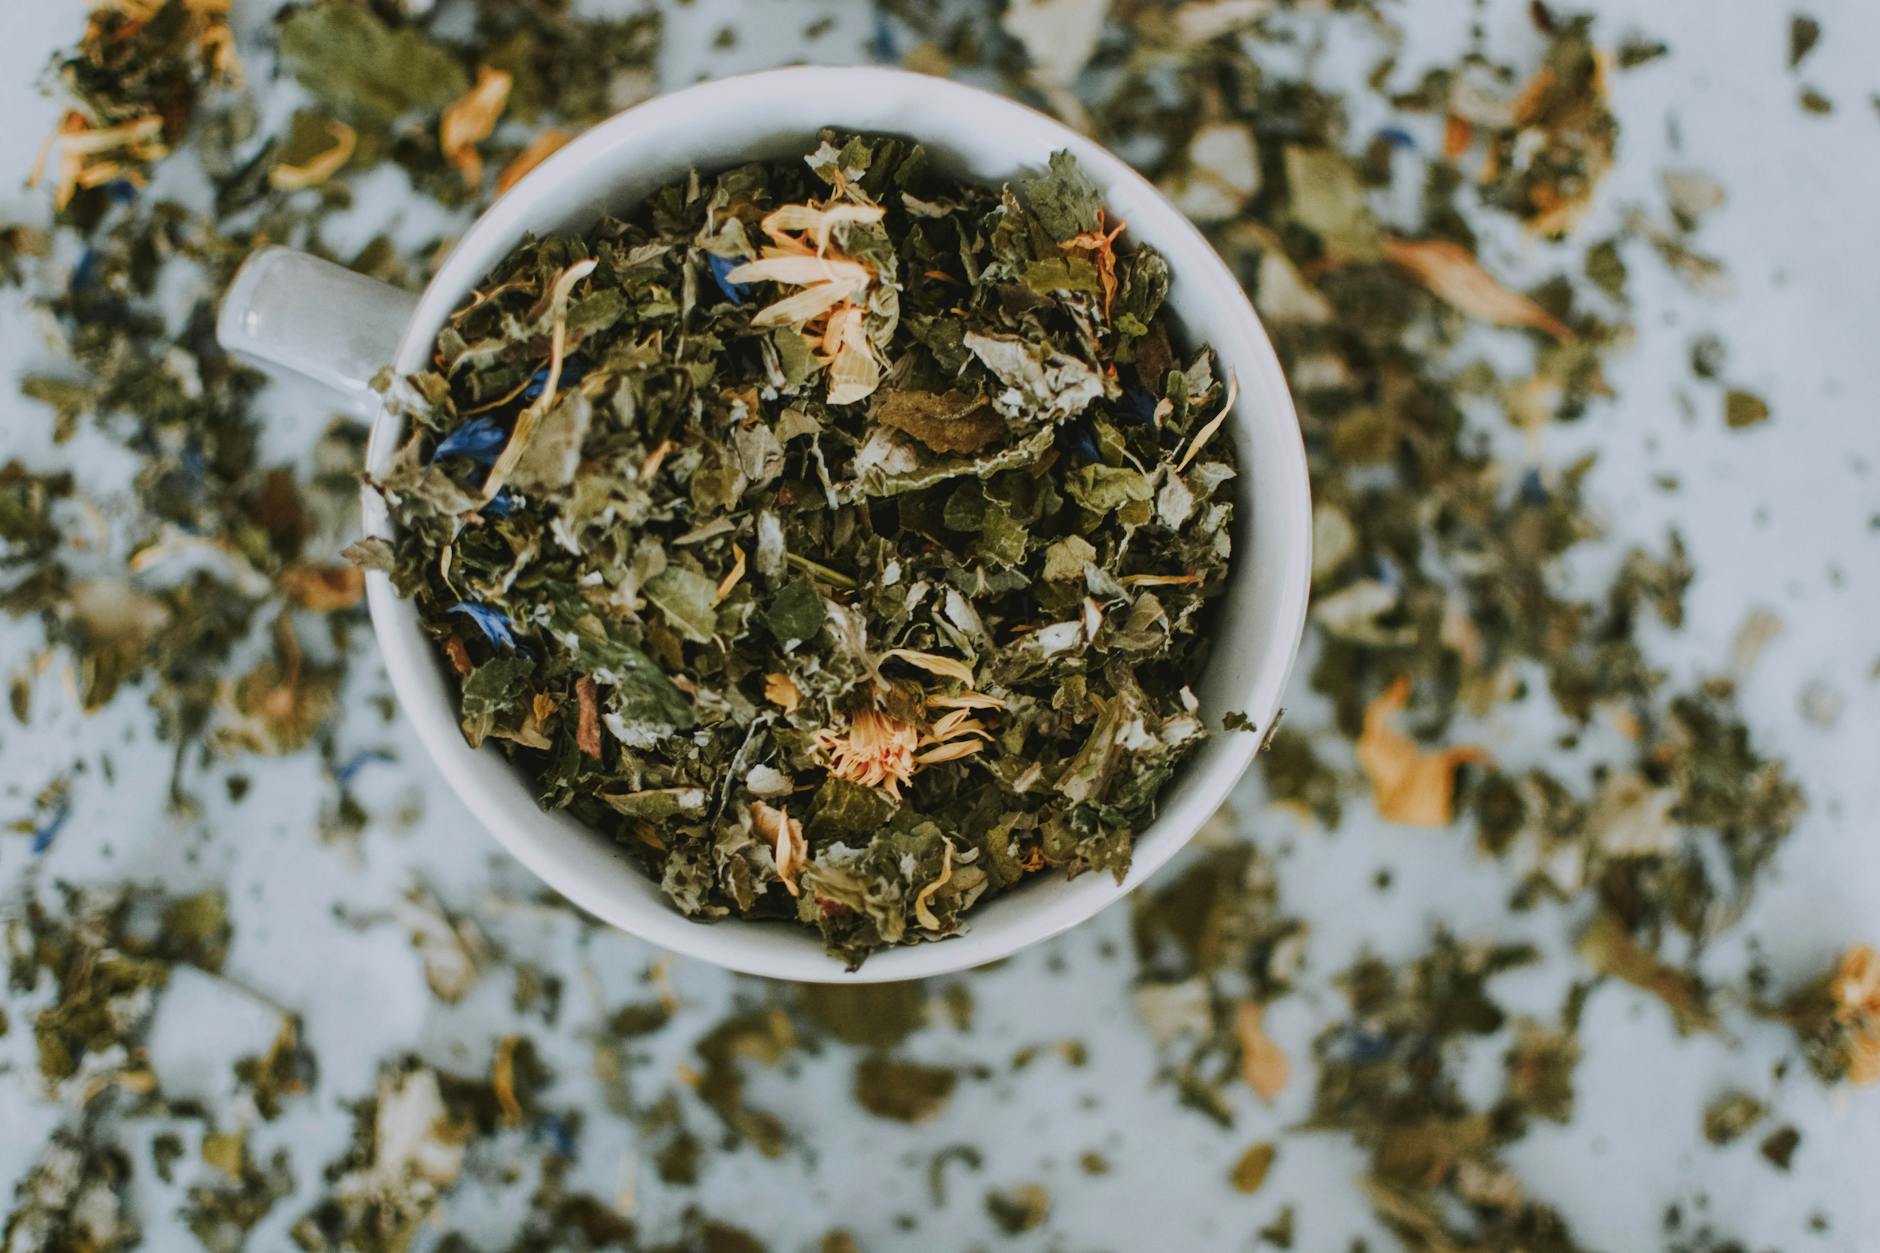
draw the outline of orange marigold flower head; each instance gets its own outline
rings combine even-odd
[[[826,728],[817,733],[816,743],[829,756],[831,773],[840,778],[868,787],[878,787],[896,800],[900,800],[900,789],[909,782],[914,771],[919,735],[913,725],[869,705],[852,716],[846,735]]]

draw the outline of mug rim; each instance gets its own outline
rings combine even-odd
[[[1048,152],[1068,148],[1105,190],[1106,201],[1124,184],[1155,213],[1150,228],[1129,233],[1162,249],[1174,235],[1204,258],[1205,275],[1182,269],[1178,283],[1206,282],[1208,302],[1227,311],[1205,338],[1220,353],[1223,340],[1240,339],[1255,370],[1239,372],[1240,395],[1227,422],[1244,449],[1256,442],[1262,457],[1280,460],[1285,514],[1293,517],[1280,545],[1259,555],[1282,565],[1272,638],[1236,692],[1256,731],[1222,731],[1183,767],[1199,773],[1179,805],[1180,817],[1172,831],[1158,831],[1178,815],[1165,808],[1136,834],[1131,867],[1122,881],[1099,871],[1060,880],[1056,897],[990,928],[976,918],[944,941],[878,949],[854,972],[821,949],[786,943],[774,927],[735,917],[712,922],[687,918],[660,894],[657,907],[607,891],[553,850],[536,826],[569,817],[540,811],[505,759],[501,770],[489,770],[485,754],[502,754],[494,747],[468,748],[454,712],[425,690],[422,671],[438,666],[411,601],[399,597],[386,573],[369,572],[366,591],[372,622],[395,695],[430,757],[453,791],[502,847],[557,893],[586,913],[662,948],[747,974],[805,981],[884,982],[949,973],[1003,958],[1073,927],[1121,899],[1186,846],[1227,797],[1271,734],[1302,637],[1310,577],[1310,496],[1303,438],[1276,352],[1244,289],[1194,224],[1145,177],[1107,149],[1039,110],[993,92],[905,70],[872,66],[792,66],[702,82],[646,100],[592,126],[545,160],[470,223],[419,297],[393,363],[401,377],[423,366],[442,321],[487,270],[473,244],[500,236],[508,247],[553,214],[548,198],[563,174],[607,158],[636,134],[658,134],[663,121],[683,116],[713,97],[798,89],[808,79],[823,93],[864,93],[889,87],[933,97],[933,106],[992,110],[1050,137]],[[365,457],[369,475],[381,471],[404,437],[405,423],[388,403],[373,418]],[[390,512],[370,484],[361,493],[365,534],[391,539]],[[1247,577],[1255,551],[1234,552],[1227,583]],[[589,831],[594,841],[625,860],[604,833]],[[636,862],[629,868],[657,890],[657,882]],[[1258,410],[1274,415],[1263,430],[1252,415]],[[1217,643],[1210,667],[1225,650]]]

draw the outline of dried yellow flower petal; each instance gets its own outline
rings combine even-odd
[[[900,659],[938,676],[955,679],[969,686],[974,682],[973,670],[967,663],[958,659],[907,648],[895,648],[884,653],[883,657]]]
[[[864,310],[858,306],[850,306],[831,316],[825,343],[834,342],[835,352],[829,374],[828,403],[834,405],[855,403],[873,393],[880,382],[880,366],[866,331]]]
[[[1356,757],[1371,786],[1378,813],[1388,821],[1415,826],[1447,826],[1453,819],[1454,771],[1460,764],[1487,759],[1482,748],[1465,744],[1426,754],[1411,738],[1394,725],[1395,716],[1407,705],[1410,691],[1409,676],[1401,676],[1366,709],[1362,732],[1356,744]]]
[[[1243,1001],[1236,1006],[1235,1032],[1240,1048],[1240,1073],[1243,1080],[1264,1100],[1269,1102],[1286,1088],[1289,1078],[1289,1061],[1283,1050],[1265,1031],[1263,1023],[1264,1008],[1259,1002]]]
[[[793,898],[800,895],[799,876],[808,863],[809,848],[800,820],[790,818],[784,810],[761,801],[753,801],[750,808],[753,831],[772,846],[778,876]]]
[[[1845,1020],[1861,1015],[1880,1016],[1880,952],[1870,945],[1855,945],[1843,954],[1832,983],[1832,993],[1838,1015]]]
[[[771,673],[766,676],[764,691],[765,699],[781,708],[785,714],[793,713],[799,707],[801,700],[801,693],[788,675],[781,673]]]
[[[928,929],[937,931],[943,928],[941,921],[931,910],[929,903],[933,896],[952,879],[954,848],[952,842],[943,838],[943,865],[940,874],[916,895],[914,910],[915,916],[920,925]]]
[[[820,207],[804,204],[784,205],[766,216],[761,223],[763,230],[774,239],[789,233],[806,234],[814,243],[818,256],[826,251],[833,228],[853,222],[868,223],[880,222],[886,211],[879,206],[848,203],[839,203]]]
[[[446,160],[458,170],[466,186],[474,188],[481,182],[483,170],[482,158],[475,146],[491,135],[506,106],[513,83],[513,75],[479,64],[475,83],[470,90],[447,108],[441,118],[439,132],[440,146]]]
[[[357,135],[353,128],[337,120],[326,120],[326,124],[333,137],[333,143],[327,150],[298,165],[277,164],[268,173],[269,184],[280,190],[291,191],[321,185],[348,162],[356,149]]]
[[[498,197],[508,192],[513,186],[555,152],[565,146],[573,137],[572,133],[558,128],[552,128],[541,133],[508,163],[497,178],[496,191]]]
[[[830,771],[837,777],[868,787],[878,787],[894,799],[900,800],[900,788],[910,781],[915,768],[914,753],[918,743],[917,733],[911,725],[871,707],[854,714],[846,736],[827,729],[818,732],[816,742],[830,758]]]

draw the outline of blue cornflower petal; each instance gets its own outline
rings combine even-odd
[[[1530,469],[1523,476],[1519,485],[1519,497],[1523,504],[1538,507],[1546,505],[1550,498],[1550,494],[1544,484],[1538,470]]]
[[[1388,1034],[1369,1031],[1348,1023],[1336,1028],[1328,1041],[1329,1053],[1340,1060],[1362,1064],[1379,1062],[1388,1059],[1396,1050],[1395,1040]]]
[[[747,285],[729,281],[727,275],[733,270],[744,263],[746,258],[727,258],[707,253],[706,258],[715,284],[728,300],[735,305],[742,304]]]
[[[96,248],[86,248],[74,268],[70,279],[69,290],[77,292],[89,287],[96,281],[101,262]]]
[[[564,360],[558,382],[558,388],[564,391],[579,383],[586,373],[586,366],[576,359],[571,358]],[[520,393],[521,400],[532,401],[540,397],[546,388],[549,371],[546,366],[533,373],[530,383]]]
[[[473,621],[493,646],[506,649],[519,650],[519,645],[514,633],[514,625],[511,619],[499,610],[483,604],[472,602],[460,602],[449,607],[448,612],[464,614]]]
[[[1153,421],[1157,400],[1149,391],[1139,386],[1131,386],[1125,389],[1124,398],[1128,405],[1128,413],[1145,424]]]
[[[35,855],[42,854],[48,850],[68,821],[70,814],[70,801],[61,800],[55,812],[34,831],[30,850]]]
[[[448,456],[463,456],[486,466],[493,465],[509,438],[509,433],[494,419],[486,416],[473,418],[457,427],[439,441],[432,455],[432,460],[436,461]]]
[[[548,1139],[555,1153],[562,1158],[573,1161],[577,1154],[577,1147],[573,1136],[564,1120],[556,1115],[551,1114],[544,1117],[537,1127],[537,1135]]]
[[[336,775],[337,780],[342,787],[348,787],[360,771],[367,765],[377,763],[389,764],[396,760],[391,753],[378,749],[370,749],[359,752],[338,768]]]
[[[1087,427],[1080,425],[1069,432],[1071,449],[1080,461],[1087,464],[1099,461],[1100,455],[1091,432]]]
[[[1392,126],[1387,126],[1379,129],[1378,136],[1393,146],[1401,149],[1414,150],[1418,147],[1416,141],[1409,132],[1401,128]]]
[[[117,179],[105,185],[110,198],[117,204],[129,204],[137,198],[137,186],[127,179]]]
[[[875,59],[879,62],[888,63],[898,63],[899,59],[891,26],[884,11],[877,7],[871,41],[871,50]]]
[[[513,513],[518,504],[518,498],[505,486],[487,503],[483,507],[481,511],[486,517],[505,518]]]

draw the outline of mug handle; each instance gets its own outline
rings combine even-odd
[[[255,362],[293,372],[345,394],[361,414],[377,409],[378,397],[369,386],[374,375],[390,364],[419,304],[417,296],[316,257],[289,248],[270,246],[253,253],[239,268],[222,301],[216,325],[216,338],[226,350]]]

